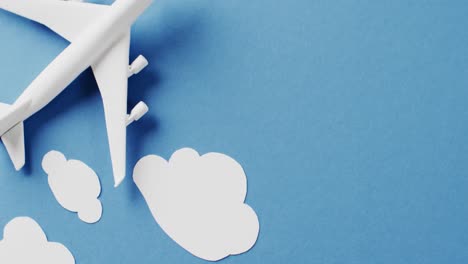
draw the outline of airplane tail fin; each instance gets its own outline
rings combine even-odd
[[[18,112],[18,109],[22,108],[21,106],[16,109],[11,109],[10,105],[0,103],[0,114],[7,113],[7,116],[0,119],[0,132],[7,131],[1,134],[2,140],[13,163],[16,170],[20,170],[24,166],[25,162],[25,155],[24,132],[24,127],[23,122],[20,122],[11,126],[8,124],[11,118],[10,117],[12,112]]]

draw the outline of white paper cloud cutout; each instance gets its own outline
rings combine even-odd
[[[0,263],[11,264],[30,264],[34,263],[61,264],[74,264],[75,262],[74,258],[68,249],[60,243],[48,242],[47,238],[41,227],[32,219],[28,217],[18,217],[9,222],[5,227],[4,230],[3,240],[0,241]]]
[[[134,170],[134,181],[142,193],[155,219],[164,231],[178,244],[194,255],[205,260],[216,261],[231,255],[241,254],[252,248],[256,241],[259,233],[259,223],[257,215],[251,207],[244,203],[247,192],[247,179],[242,167],[233,159],[223,154],[217,153],[209,153],[201,156],[193,149],[185,148],[174,153],[169,162],[158,156],[152,155],[142,158],[137,164]]]
[[[63,154],[57,151],[51,151],[45,155],[42,162],[42,166],[44,170],[48,175],[48,179],[49,185],[55,197],[61,206],[67,210],[78,213],[78,217],[83,221],[87,223],[95,223],[100,220],[102,213],[102,204],[98,198],[101,192],[101,185],[98,177],[94,171],[83,162],[76,160],[67,160]]]

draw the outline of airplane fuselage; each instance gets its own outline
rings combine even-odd
[[[57,96],[84,71],[98,61],[114,43],[118,41],[128,33],[131,26],[135,21],[151,3],[151,0],[118,0],[109,7],[108,12],[87,28],[83,30],[59,56],[49,64],[21,95],[15,102],[15,106],[28,102],[29,106],[27,111],[23,115],[17,117],[17,123],[25,120],[43,108]]]

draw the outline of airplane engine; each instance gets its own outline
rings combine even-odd
[[[135,121],[137,121],[146,114],[149,110],[148,106],[143,102],[139,102],[131,111],[130,115],[128,115],[127,120],[127,126],[134,122]]]
[[[128,77],[130,77],[137,74],[143,70],[149,64],[147,60],[144,56],[140,55],[130,64],[129,69]]]

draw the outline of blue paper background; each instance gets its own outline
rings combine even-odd
[[[157,0],[133,27],[132,59],[142,52],[152,65],[130,80],[130,106],[143,99],[151,108],[151,112],[139,123],[128,128],[128,177],[121,187],[114,190],[101,100],[92,73],[88,70],[51,104],[26,122],[27,166],[20,172],[15,172],[4,150],[0,150],[0,228],[15,216],[30,216],[39,222],[51,240],[63,243],[72,251],[78,263],[203,263],[173,242],[154,221],[131,177],[132,166],[144,155],[155,154],[168,158],[177,149],[188,146],[202,153],[215,151],[228,154],[240,162],[248,173],[249,191],[247,201],[257,212],[262,225],[257,245],[245,255],[226,258],[225,263],[468,263],[468,32],[468,5],[466,1],[404,0],[382,1],[339,0],[247,1],[213,0]],[[43,27],[2,11],[0,15],[0,73],[1,101],[11,103],[48,63],[67,46],[66,42]],[[61,150],[69,158],[80,159],[96,170],[102,182],[103,217],[100,223],[91,226],[80,222],[76,215],[61,208],[50,191],[41,164],[42,156],[51,149]]]

